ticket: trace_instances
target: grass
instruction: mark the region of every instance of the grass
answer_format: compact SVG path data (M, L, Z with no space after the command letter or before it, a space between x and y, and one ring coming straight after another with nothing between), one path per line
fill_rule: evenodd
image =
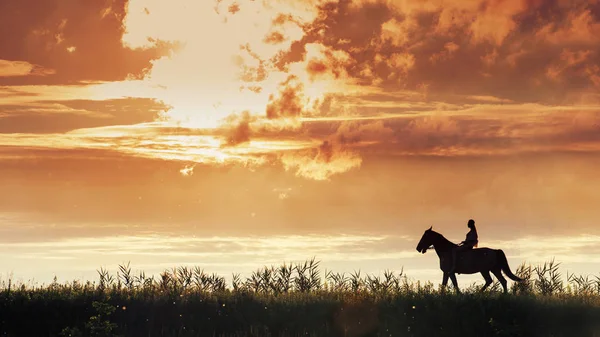
M348 274L320 271L319 262L313 259L303 263L261 268L244 279L235 273L228 284L222 276L206 273L203 269L183 267L165 271L157 277L148 277L143 273L133 274L129 265L122 265L115 276L101 268L98 282L53 283L41 286L15 285L9 280L0 284L0 336L395 336L600 336L600 278L569 275L563 278L558 265L552 261L536 267L521 265L516 272L525 282L511 284L510 294L502 294L497 283L488 291L480 293L474 284L458 295L449 289L444 291L430 283L410 282L404 273L384 272L383 276L363 275L359 272Z

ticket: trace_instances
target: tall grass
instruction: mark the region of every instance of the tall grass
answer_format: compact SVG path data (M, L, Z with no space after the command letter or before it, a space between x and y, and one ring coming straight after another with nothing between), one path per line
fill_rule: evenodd
M526 281L511 284L509 295L503 294L497 282L486 293L478 293L479 287L474 284L464 289L461 295L445 291L429 282L411 282L404 272L385 271L380 275L364 275L359 271L349 274L320 269L319 261L314 259L303 262L260 268L246 277L234 273L229 282L222 276L206 272L200 267L182 267L166 270L156 276L133 272L129 264L119 266L115 275L104 269L98 270L99 281L58 283L38 286L13 283L10 279L0 283L0 336L297 336L301 335L322 336L600 336L600 277L562 275L558 264L552 261L536 266L521 264L515 273Z

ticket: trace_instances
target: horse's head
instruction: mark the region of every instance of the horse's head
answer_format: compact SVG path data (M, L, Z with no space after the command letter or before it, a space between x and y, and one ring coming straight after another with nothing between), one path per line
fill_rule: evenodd
M417 251L424 254L430 248L433 243L434 233L431 226L430 228L425 231L423 235L416 248Z

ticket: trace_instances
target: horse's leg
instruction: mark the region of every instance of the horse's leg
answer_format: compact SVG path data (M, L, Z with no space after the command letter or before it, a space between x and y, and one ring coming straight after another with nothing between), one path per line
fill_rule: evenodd
M459 290L458 284L455 273L450 273L450 275L449 275L455 289L457 293L460 293L460 288Z
M446 291L445 290L448 282L449 274L446 272L443 273L442 287L442 291Z
M507 293L508 292L507 287L507 282L503 275L502 274L501 270L498 268L497 269L493 269L492 272L494 274L501 284L505 293Z
M480 292L486 291L485 290L493 281L490 275L489 271L482 271L481 274L485 280L486 282L484 286L480 289Z

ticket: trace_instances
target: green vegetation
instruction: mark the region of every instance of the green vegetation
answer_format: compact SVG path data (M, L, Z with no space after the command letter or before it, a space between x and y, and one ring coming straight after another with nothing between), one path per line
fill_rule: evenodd
M403 273L386 272L381 276L320 272L318 262L312 260L305 263L260 269L245 279L236 274L228 284L222 276L205 273L202 269L183 267L163 272L158 278L148 277L142 273L134 275L129 265L121 266L116 276L100 269L98 282L60 284L56 282L43 286L13 285L10 280L0 284L0 336L289 336L529 336L600 336L600 279L569 275L563 279L556 264L552 262L536 267L522 265L515 272L527 282L511 284L510 294L502 294L497 283L486 293L479 293L475 284L463 290L463 294L456 295L450 286L445 292L430 283L409 282Z

